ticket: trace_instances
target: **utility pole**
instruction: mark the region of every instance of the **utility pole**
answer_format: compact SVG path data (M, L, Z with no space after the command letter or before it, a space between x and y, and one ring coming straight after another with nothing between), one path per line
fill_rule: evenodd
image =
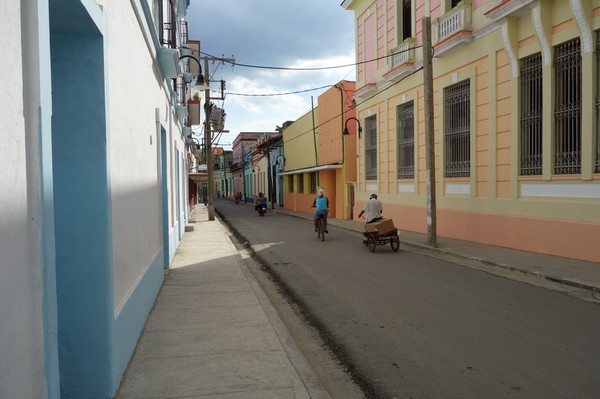
M210 99L211 101L210 92L210 78L208 62L210 57L203 57L204 63L205 80L207 87L205 91L205 102L204 106L205 114L205 120L204 124L205 130L205 144L207 168L207 189L208 199L207 204L208 216L208 220L213 221L215 218L215 212L214 203L215 191L213 174L214 164L213 166L212 147L212 134L210 119L211 110ZM221 99L223 99L223 90L224 86L222 81L221 90ZM235 61L232 59L216 59L222 61Z
M207 168L207 189L208 199L207 203L208 215L208 220L212 221L215 220L214 205L214 189L212 155L212 140L210 118L211 109L210 102L209 72L208 67L208 58L204 57L204 69L206 76L206 82L208 87L205 91L205 102L204 106L205 116L205 145Z
M426 146L426 177L427 199L427 231L428 245L437 246L436 217L436 190L435 167L434 115L433 100L433 81L432 58L432 51L431 28L430 17L424 17L422 21L423 43L423 65L424 87L424 106Z

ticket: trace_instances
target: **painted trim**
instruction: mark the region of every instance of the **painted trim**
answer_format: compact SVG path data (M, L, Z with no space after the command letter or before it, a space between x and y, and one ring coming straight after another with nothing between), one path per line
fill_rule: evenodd
M445 194L456 195L470 195L471 193L471 184L469 183L445 183Z
M401 193L415 193L416 190L415 185L414 183L398 183L398 192Z
M539 5L532 8L532 18L535 31L541 46L543 61L544 66L550 66L552 61L551 56L551 51L549 43L544 30L543 25L541 14L541 6Z
M112 341L114 345L112 349L112 381L113 393L118 389L122 376L126 369L130 359L135 349L137 341L141 334L148 316L153 306L164 279L163 263L164 255L161 248L155 255L145 272L138 281L136 286L120 309L116 312L113 322Z
M519 70L517 57L515 53L510 39L509 34L508 22L504 23L501 28L503 43L504 47L510 62L511 66L512 77L515 78L519 76Z
M521 183L520 188L521 196L526 197L551 197L574 198L600 199L600 182L593 182L591 183Z
M284 172L279 174L283 176L296 174L300 174L317 171L326 170L337 169L341 169L343 165L339 164L331 164L329 165L324 165L316 167L307 168Z
M573 10L574 17L580 29L581 34L582 50L583 53L588 53L592 51L593 47L593 43L591 31L588 22L581 4L581 0L570 0L572 10Z

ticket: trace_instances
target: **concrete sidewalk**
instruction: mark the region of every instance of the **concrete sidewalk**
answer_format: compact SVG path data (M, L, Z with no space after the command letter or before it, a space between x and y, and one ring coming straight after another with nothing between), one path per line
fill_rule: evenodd
M331 398L328 394L299 350L262 290L244 263L230 239L225 228L218 220L208 222L207 207L198 204L192 214L194 230L185 233L161 289L153 309L150 314L118 393L118 399L183 398L242 398L246 399L285 398Z
M566 291L591 300L600 301L600 263L589 262L530 252L459 240L442 237L437 237L437 247L428 246L426 235L412 232L400 231L401 249L408 249L493 273L559 290ZM364 227L363 222L330 218L327 224L362 234ZM304 213L291 211L280 208L273 211L281 214L308 219L312 219L312 215Z

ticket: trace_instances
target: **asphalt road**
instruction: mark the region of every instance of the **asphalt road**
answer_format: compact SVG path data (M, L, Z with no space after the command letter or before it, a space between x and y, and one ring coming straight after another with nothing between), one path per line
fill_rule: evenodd
M600 398L600 306L565 295L407 251L401 246L399 252L393 252L389 246L377 248L372 254L362 245L359 234L330 227L325 242L318 241L310 221L270 212L262 218L250 207L220 199L216 204L218 212L234 230L248 241L258 257L279 279L292 298L303 307L332 349L347 366L355 379L370 398L571 398Z

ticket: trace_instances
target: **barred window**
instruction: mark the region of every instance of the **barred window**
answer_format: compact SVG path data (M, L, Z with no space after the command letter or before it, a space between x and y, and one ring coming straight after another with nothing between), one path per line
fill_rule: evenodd
M581 172L581 82L582 78L581 69L580 39L575 39L555 47L554 58L554 70L555 78L554 99L555 103L554 112L554 174L577 174Z
M445 177L461 177L470 176L470 81L466 80L448 87L444 89L444 129L445 151Z
M365 178L368 180L373 180L377 179L377 120L375 115L366 119L365 120Z
M542 105L543 101L542 90L542 61L541 52L521 60L520 66L520 175L542 175Z
M600 173L600 78L597 77L600 76L600 31L596 31L596 86L595 101L596 123L596 133L595 142L596 146L595 159L595 164L594 173Z
M310 193L316 193L317 191L317 172L311 172L310 175Z
M397 162L398 168L397 177L401 179L407 179L414 178L414 102L410 102L397 107L397 153Z
M294 193L294 175L288 175L290 176L286 176L286 177L288 184L288 192L293 193Z

